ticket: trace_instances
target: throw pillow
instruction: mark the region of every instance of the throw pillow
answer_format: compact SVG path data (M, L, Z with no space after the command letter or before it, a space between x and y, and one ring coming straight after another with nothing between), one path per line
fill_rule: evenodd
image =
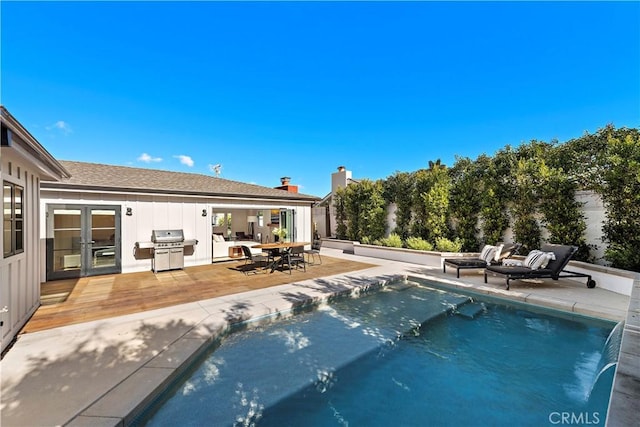
M496 249L494 257L494 261L499 262L501 258L500 259L503 247L504 249L504 244L499 244L501 245L496 246Z
M546 257L545 258L545 259L540 266L540 268L546 268L549 262L556 259L555 254L554 252L545 252Z
M488 264L495 258L496 247L491 245L485 245L482 250L480 255L479 258L484 261Z
M538 250L532 250L527 256L523 262L523 265L533 270L535 270L546 267L551 258L550 255L555 257L552 252L545 252Z
M505 259L502 261L502 265L505 266L522 266L523 264L524 263L520 260L512 259Z

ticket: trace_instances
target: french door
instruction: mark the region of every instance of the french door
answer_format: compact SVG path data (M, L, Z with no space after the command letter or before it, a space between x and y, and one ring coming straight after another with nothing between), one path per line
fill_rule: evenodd
M121 221L121 206L67 205L47 205L47 280L115 273L121 273L120 225Z
M295 210L291 209L280 209L280 228L283 228L287 230L287 239L292 242L297 242L297 232L295 224Z

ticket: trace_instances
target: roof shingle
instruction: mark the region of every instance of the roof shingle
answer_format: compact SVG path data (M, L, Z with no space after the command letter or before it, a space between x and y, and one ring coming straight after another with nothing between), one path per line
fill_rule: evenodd
M142 192L172 194L184 194L239 197L253 197L316 201L319 197L308 195L288 192L283 190L235 181L206 175L141 168L72 161L59 161L72 176L57 182L42 182L42 188L79 188L129 191L133 190Z

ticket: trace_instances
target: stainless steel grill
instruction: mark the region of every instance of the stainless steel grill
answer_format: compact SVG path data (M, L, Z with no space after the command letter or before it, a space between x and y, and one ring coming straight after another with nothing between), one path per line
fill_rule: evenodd
M150 248L153 254L152 264L152 268L154 272L176 269L180 269L184 268L184 246L192 246L197 244L197 240L185 240L183 230L152 230L151 242L137 242L136 245L139 248Z

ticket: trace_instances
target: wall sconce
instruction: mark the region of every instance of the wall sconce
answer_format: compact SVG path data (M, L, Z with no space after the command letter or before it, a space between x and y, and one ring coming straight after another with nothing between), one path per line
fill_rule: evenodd
M205 217L207 216L207 211L208 210L204 209L202 211L202 216Z
M126 210L126 215L128 216L132 216L132 209L131 207L127 207Z

